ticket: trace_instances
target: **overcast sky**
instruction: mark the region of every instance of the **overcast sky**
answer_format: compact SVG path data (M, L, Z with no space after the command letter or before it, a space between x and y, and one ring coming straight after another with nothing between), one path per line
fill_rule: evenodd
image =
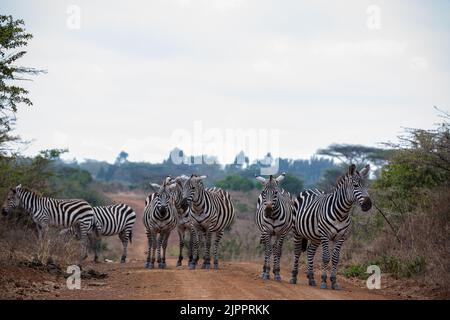
M283 157L308 158L318 149L333 143L352 143L368 145L395 139L404 127L430 128L438 119L433 105L450 110L450 1L369 1L359 0L323 1L211 0L83 1L1 1L1 13L24 19L28 30L35 35L21 64L48 70L47 74L36 77L33 82L27 83L34 106L20 110L16 133L33 142L24 153L33 154L42 149L60 147L70 149L69 158L89 158L112 161L121 150L128 151L131 160L161 161L177 143L173 138L181 133L195 134L196 121L200 121L204 135L202 142L207 144L213 134L225 134L226 130L255 129L264 139L264 132L279 136L277 148ZM80 9L80 28L76 30L76 11L69 9L72 4ZM257 153L267 152L259 140Z

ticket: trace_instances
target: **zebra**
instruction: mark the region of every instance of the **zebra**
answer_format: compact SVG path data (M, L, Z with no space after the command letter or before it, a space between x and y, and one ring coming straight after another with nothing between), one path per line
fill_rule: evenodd
M94 226L95 217L93 209L89 203L80 199L56 199L48 197L43 197L28 189L20 185L10 189L2 209L2 214L6 216L15 208L19 206L23 207L30 215L38 230L38 237L40 242L44 239L47 233L49 226L66 227L74 227L80 236L82 252L80 257L79 264L87 257L87 234Z
M332 253L332 267L330 278L332 289L339 289L336 277L341 246L349 234L351 221L350 210L354 203L358 203L362 210L366 212L370 210L372 206L365 181L369 175L370 165L366 165L359 173L356 169L356 165L349 165L348 172L339 179L333 192L326 194L317 190L307 190L300 193L295 199L294 244L294 263L290 283L296 284L297 280L299 259L301 252L307 250L307 277L309 286L316 286L313 269L313 261L317 246L322 245L323 254L322 259L323 263L320 289L327 289L327 273L330 259L329 242L334 241L334 247ZM309 240L309 244L304 242Z
M182 193L184 184L189 177L182 175L172 180L176 185L173 191L174 200L177 211L177 230L179 237L179 255L177 263L177 267L182 266L183 254L183 250L185 242L185 237L187 231L190 235L188 249L189 263L193 260L192 259L193 233L191 225L190 218L189 207L186 202L182 203L183 197Z
M158 255L157 261L160 269L166 268L165 255L169 236L171 232L177 225L177 211L172 193L175 186L174 184L170 182L171 178L167 177L161 186L157 184L151 183L152 187L156 188L158 191L149 195L146 199L143 217L143 222L145 227L148 240L148 252L146 268L153 269L155 260L155 252L158 248L157 256ZM161 246L163 251L162 258L161 255ZM157 235L159 232L159 237L157 240Z
M280 261L282 253L283 242L286 236L292 227L294 208L293 202L290 193L279 187L280 182L285 178L285 172L275 179L271 174L269 180L259 176L255 178L265 186L258 198L255 217L255 222L261 233L261 242L264 246L265 250L262 278L266 280L270 279L270 261L273 249L274 260L273 265L274 280L281 281L280 270ZM271 243L274 236L274 244Z
M195 269L198 259L198 253L200 237L204 239L204 256L203 269L210 269L210 254L212 235L215 234L213 251L214 257L214 269L219 269L218 258L218 248L225 229L230 226L234 219L234 207L230 195L225 191L219 188L205 188L202 181L208 177L204 176L196 176L192 175L185 183L183 189L183 197L182 204L190 206L190 216L193 232L194 241L193 242L193 259L189 264L189 269Z
M128 242L132 243L132 237L133 227L136 220L136 214L132 208L126 204L121 203L107 206L97 206L93 207L95 218L95 226L99 232L100 236L109 236L118 235L123 247L123 252L121 258L121 263L125 263L127 255ZM93 261L98 262L98 243L99 237L94 236L91 231L88 235L91 241L94 242L93 247L95 256ZM77 229L73 228L63 230L60 234L70 233L78 238Z

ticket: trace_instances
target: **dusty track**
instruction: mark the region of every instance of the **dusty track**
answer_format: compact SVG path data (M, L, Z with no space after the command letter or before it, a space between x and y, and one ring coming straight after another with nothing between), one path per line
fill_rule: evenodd
M288 283L288 274L283 274L284 278L282 282L278 283L272 280L266 281L259 278L259 264L248 262L236 262L224 263L221 270L187 270L186 266L181 269L175 268L175 259L168 259L168 269L162 270L157 269L149 270L144 268L144 261L135 261L123 265L116 263L106 263L95 265L95 269L109 274L108 279L98 280L83 280L81 290L71 290L65 289L59 290L57 299L215 299L293 299L297 300L312 299L393 299L381 292L373 292L366 289L357 288L348 282L341 282L343 289L339 291L328 289L324 290L307 286L306 279L299 279L299 284L293 285Z

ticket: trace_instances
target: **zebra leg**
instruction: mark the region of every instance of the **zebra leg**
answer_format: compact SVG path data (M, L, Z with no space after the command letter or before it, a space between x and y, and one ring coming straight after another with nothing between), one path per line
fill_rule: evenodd
M92 249L94 252L94 262L97 263L99 262L98 257L98 251L100 244L100 239L98 239L91 233L88 234L88 239Z
M163 236L162 245L162 257L161 262L159 267L162 269L165 269L166 267L166 258L165 260L166 254L166 250L170 233L170 231L166 231L160 236Z
M203 264L202 269L210 269L210 260L211 260L210 256L210 252L212 239L212 235L211 231L207 230L206 229L205 236L205 245L204 260Z
M271 236L267 234L263 234L261 237L262 242L263 241L265 249L264 262L262 275L262 279L267 280L271 279L270 278L270 260L272 252L272 245Z
M275 240L274 249L274 254L273 252L274 260L274 267L273 271L274 275L274 280L279 282L281 281L280 268L281 259L282 253L282 248L284 240L285 235L280 235L276 241Z
M190 264L193 260L193 243L195 235L193 230L192 229L188 231L190 231L189 245L188 249L189 261Z
M302 237L300 237L294 234L294 262L292 272L292 277L290 281L291 284L296 284L297 282L297 278L299 266L299 259L301 254L302 248Z
M184 240L185 234L185 230L183 229L179 226L177 230L178 231L179 239L179 255L178 259L177 264L176 266L178 267L182 266L183 254Z
M321 283L320 288L322 289L326 289L327 287L327 282L326 284L327 277L327 273L329 265L330 258L329 245L329 239L324 237L321 241L322 243L322 252L323 250L322 263L323 261L322 270Z
M342 245L344 241L344 239L339 239L335 244L332 255L332 269L330 277L331 285L332 289L337 290L341 289L340 288L339 283L338 285L336 277L337 275L337 267L339 260L340 250Z
M191 262L189 264L189 269L192 270L196 268L196 266L198 259L198 248L199 244L200 230L195 229L195 227L192 227L192 232L191 234L193 237L192 245L193 243L192 249L192 253L193 257Z
M218 232L217 231L214 243L213 253L214 255L214 269L218 270L219 268L218 255L219 251L219 247L221 239L223 236L224 232L223 230Z
M319 245L318 243L313 243L311 241L307 248L307 272L308 284L315 287L316 283L314 279L314 271L313 267L314 265L314 257L317 249Z
M129 233L126 229L125 231L122 231L119 235L119 239L121 240L123 247L123 253L121 259L121 263L125 263L126 262L127 252L127 248L129 239L128 237Z
M153 232L152 232L148 230L147 232L148 244L148 253L147 257L146 268L151 269L155 268L154 267L154 261L152 261L152 256L153 242Z
M157 244L157 262L159 266L160 269L161 267L161 250L163 239L163 232L160 232L158 237Z

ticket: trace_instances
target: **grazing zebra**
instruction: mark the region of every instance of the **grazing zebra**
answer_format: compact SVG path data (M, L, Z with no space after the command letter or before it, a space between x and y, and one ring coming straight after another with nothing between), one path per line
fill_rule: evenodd
M272 174L268 180L260 176L255 178L265 186L258 198L255 217L255 221L261 233L261 241L265 248L265 252L262 278L266 280L270 279L270 261L273 249L274 260L273 265L274 280L281 281L280 270L280 261L282 253L283 242L286 236L292 227L294 208L290 193L279 187L280 182L284 179L285 175L284 173L274 180ZM271 242L274 236L274 243Z
M8 215L12 208L20 206L30 213L32 219L36 224L40 241L46 236L49 226L66 227L74 227L80 236L82 251L79 263L87 257L87 234L94 226L94 213L92 207L85 200L71 199L55 199L47 197L42 197L35 193L19 185L10 190L2 210L3 215Z
M172 182L176 183L173 193L175 204L177 211L177 229L179 237L179 255L177 263L177 267L182 266L183 254L183 250L185 242L185 237L187 231L190 235L188 248L189 264L192 260L192 252L193 240L192 229L190 219L189 207L187 203L182 201L183 197L182 193L184 184L189 177L184 175L174 178Z
M202 268L206 269L210 269L210 254L212 235L215 234L214 246L213 250L214 258L214 268L218 270L218 248L225 229L230 226L234 218L234 208L229 194L224 190L217 188L209 188L205 189L202 181L207 176L196 176L192 175L185 183L183 189L183 198L182 205L188 204L190 208L190 217L193 230L193 259L189 265L189 269L195 269L198 258L198 253L200 238L202 235L204 242L204 262Z
M325 194L317 190L309 190L301 192L295 200L296 211L294 225L294 233L295 255L292 273L291 283L295 284L297 280L299 259L302 249L305 250L306 245L302 246L306 240L310 242L307 247L307 277L310 286L316 286L313 270L313 261L316 250L322 244L323 258L322 280L320 288L325 289L327 286L327 274L330 258L329 242L333 240L334 246L331 259L332 261L332 267L330 278L332 289L340 289L336 279L338 262L341 247L348 235L351 221L350 210L354 203L358 203L364 212L369 211L372 205L365 182L370 170L369 164L360 172L356 171L356 166L352 164L346 174L340 178L333 192L328 194Z
M128 242L132 243L132 231L136 218L136 214L132 208L125 204L116 204L114 205L93 207L95 218L95 225L101 236L109 236L118 235L123 245L123 251L121 259L121 263L125 263L127 255ZM93 245L95 256L93 261L98 262L98 242L99 238L94 236L91 231L89 235L92 242L96 242ZM76 229L72 227L72 228L64 230L60 233L65 233L69 231L73 235L79 236Z
M146 230L148 241L148 252L146 268L153 269L155 260L155 252L158 248L158 260L159 268L164 269L166 266L165 257L168 240L171 232L177 225L177 210L174 203L174 198L172 194L175 185L170 183L171 177L166 178L161 186L157 184L152 184L153 187L158 189L158 191L149 195L146 199L143 217L143 222ZM161 255L161 246L163 251L162 258ZM159 237L157 240L157 235L159 232Z

